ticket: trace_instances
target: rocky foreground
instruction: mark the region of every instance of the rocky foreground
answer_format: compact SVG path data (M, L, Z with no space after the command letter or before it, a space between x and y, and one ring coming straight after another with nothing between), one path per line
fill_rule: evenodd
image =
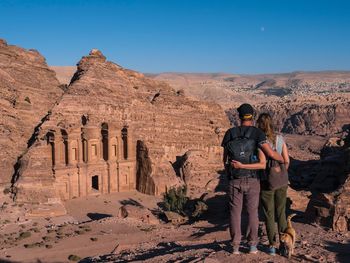
M128 195L117 194L92 197L82 200L72 200L66 203L67 211L69 215L55 218L33 218L24 217L23 213L28 207L8 204L2 205L1 212L4 216L1 221L0 258L3 262L37 262L70 262L74 261L85 262L239 262L289 262L286 258L279 256L272 257L266 254L266 238L263 224L261 224L261 242L258 255L243 254L238 256L230 254L228 227L228 210L218 195L217 200L213 200L207 214L199 221L190 224L186 223L178 225L156 219L149 222L145 220L143 209L157 211L157 203L160 199L135 192ZM339 233L319 226L315 224L306 224L302 212L293 224L298 232L296 252L291 261L296 262L348 262L350 255L349 233ZM130 204L144 207L139 209L142 213L131 213L124 219L119 212L121 207Z
M188 220L179 215L164 216L163 198L134 192L92 196L65 201L63 209L66 209L66 215L53 217L48 214L43 218L45 207L25 204L16 204L9 200L2 201L1 210L1 221L0 258L5 262L69 262L75 261L84 262L286 262L350 262L349 210L349 151L349 137L339 138L336 142L328 141L321 150L323 158L307 170L306 174L310 176L310 171L314 172L314 177L301 178L291 174L291 186L302 188L297 191L290 188L288 192L289 213L297 212L297 216L292 220L297 233L296 251L290 261L279 255L272 257L266 253L267 239L263 222L260 223L260 236L259 253L255 255L232 255L229 243L227 198L225 189L227 184L224 176L220 176L216 182L217 187L207 189L200 199L206 204L207 208L197 220ZM341 161L332 176L325 177L321 171L327 167L330 157ZM291 151L292 156L299 151L296 146ZM335 182L341 183L333 190ZM242 251L248 251L242 244ZM39 214L33 212L41 209ZM316 143L308 145L316 147Z

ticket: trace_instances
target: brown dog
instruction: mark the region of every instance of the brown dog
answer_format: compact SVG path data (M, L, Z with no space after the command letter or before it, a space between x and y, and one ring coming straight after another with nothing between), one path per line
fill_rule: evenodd
M280 233L280 242L283 243L285 249L289 259L290 259L293 253L294 253L294 249L296 237L296 232L294 228L292 227L291 220L296 214L290 214L287 219L287 224L288 222L287 228L284 233Z

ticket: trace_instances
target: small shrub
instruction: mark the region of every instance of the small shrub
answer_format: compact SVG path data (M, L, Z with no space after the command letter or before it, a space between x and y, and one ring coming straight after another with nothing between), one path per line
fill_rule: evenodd
M37 243L28 244L24 244L24 247L27 248L42 247L43 246L43 242L35 242Z
M39 233L40 231L38 228L34 227L35 228L31 228L30 230L36 233Z
M24 100L30 104L31 104L31 101L29 97L27 95Z
M21 239L30 237L31 236L31 232L30 232L26 231L28 232L22 232L19 236Z
M3 190L3 194L7 195L8 194L10 193L10 188L6 188Z
M188 200L188 197L186 196L187 192L187 189L185 185L184 187L172 188L171 188L167 191L166 192L163 197L164 205L166 210L169 211L175 212L181 214L185 214L184 209L184 207Z
M151 227L141 227L140 230L144 232L150 232L154 230L156 228L153 226L149 226Z
M78 235L81 235L85 233L85 231L83 230L75 230L77 231L73 231Z
M90 240L93 241L98 241L98 238L94 237L91 237Z
M68 258L68 260L73 261L79 261L81 258L79 256L75 255L69 255Z
M48 236L46 236L42 237L43 240L47 242L50 241L51 241L52 238Z
M48 249L51 249L53 246L49 244L48 244L44 246Z

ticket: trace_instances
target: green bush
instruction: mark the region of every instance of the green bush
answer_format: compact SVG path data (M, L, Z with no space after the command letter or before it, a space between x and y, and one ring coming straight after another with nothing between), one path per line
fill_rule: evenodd
M186 196L187 192L187 190L186 186L181 187L181 186L177 188L171 188L167 190L163 197L164 205L166 210L169 211L175 212L184 215L185 213L184 208L188 200L188 197Z

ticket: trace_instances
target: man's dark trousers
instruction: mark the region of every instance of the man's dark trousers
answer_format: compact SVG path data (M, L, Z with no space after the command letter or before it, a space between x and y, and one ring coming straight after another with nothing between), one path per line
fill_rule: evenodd
M257 245L258 241L258 230L259 224L258 211L259 201L260 187L260 183L259 179L255 178L241 178L230 180L229 187L229 197L230 219L230 232L232 243L234 247L239 247L241 240L241 218L243 203L244 202L246 206L249 220L248 222L249 236L248 234L249 245Z

